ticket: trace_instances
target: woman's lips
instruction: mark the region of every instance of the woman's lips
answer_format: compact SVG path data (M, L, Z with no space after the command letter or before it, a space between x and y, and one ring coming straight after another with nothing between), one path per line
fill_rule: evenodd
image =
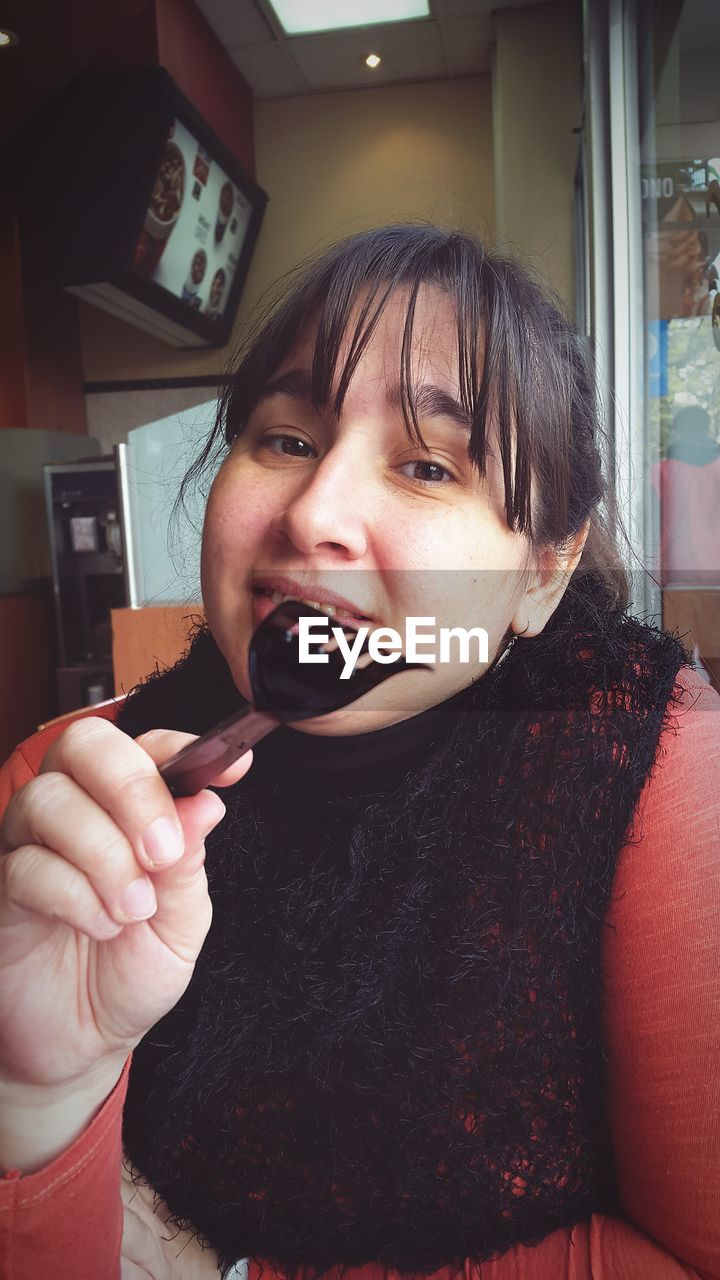
M339 624L357 631L361 626L375 625L369 617L351 614L345 607L339 604L335 605L317 601L302 596L261 587L254 586L252 590L254 614L259 624L285 599L295 599L327 615Z
M252 580L253 593L260 592L270 597L276 606L288 599L297 600L308 605L312 608L352 625L363 624L376 624L374 618L355 602L316 581L303 578L296 579L289 574L279 572L254 574Z

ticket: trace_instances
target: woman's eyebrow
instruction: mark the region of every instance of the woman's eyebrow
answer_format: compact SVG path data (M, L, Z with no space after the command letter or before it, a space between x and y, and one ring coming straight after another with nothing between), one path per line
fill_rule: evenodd
M465 432L470 432L472 425L471 415L455 397L435 384L424 383L414 388L413 402L418 418L446 417ZM311 400L311 376L305 368L295 368L279 374L264 385L254 402L254 407L274 395L285 395L293 399L309 404ZM394 409L400 408L402 403L399 385L389 389L387 395L388 406Z
M264 385L253 402L255 406L272 396L282 394L299 401L310 402L311 398L311 379L308 371L300 368L295 368L279 374Z
M456 426L469 433L473 425L471 415L455 397L434 384L424 383L415 388L412 400L418 418L446 417L452 420ZM388 392L387 400L389 406L396 409L402 406L401 396L399 387L393 387Z

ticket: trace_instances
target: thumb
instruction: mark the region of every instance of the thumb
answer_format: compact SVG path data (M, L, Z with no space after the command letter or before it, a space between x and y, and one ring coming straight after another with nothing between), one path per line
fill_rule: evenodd
M205 857L205 840L225 815L225 805L214 792L204 791L195 796L177 800L176 805L185 839L185 851L181 859L167 868L151 874L157 898L157 911L147 922L165 944L183 960L194 964L210 925L212 914L204 865Z
M175 804L185 840L185 855L176 866L184 867L185 871L195 870L204 863L205 849L205 840L225 816L226 807L219 795L209 790L204 790L193 796L176 799Z

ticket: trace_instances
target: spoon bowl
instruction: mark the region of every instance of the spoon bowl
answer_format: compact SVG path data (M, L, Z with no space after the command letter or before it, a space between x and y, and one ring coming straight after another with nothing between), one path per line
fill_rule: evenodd
M249 672L254 707L287 722L321 716L346 706L393 675L407 668L426 665L407 662L401 655L391 664L385 665L369 660L361 666L356 665L347 679L340 679L346 660L337 644L328 649L326 663L304 663L300 661L299 618L316 618L325 621L329 632L342 625L324 613L296 600L288 600L283 602L262 622L253 635L249 649ZM351 642L358 632L343 623L341 629ZM368 654L368 636L358 650L359 655ZM320 636L313 636L314 642L319 642Z
M352 643L358 632L298 600L285 600L257 626L249 647L248 664L253 701L178 753L158 769L173 795L192 795L203 789L251 747L281 724L322 716L348 705L395 674L407 669L427 664L408 662L401 654L390 664L379 664L369 657L367 635L358 650L363 665L356 664L348 678L340 679L346 661L336 642L327 645L327 661L322 663L300 662L299 622L301 618L319 618L326 622L329 632L338 627Z

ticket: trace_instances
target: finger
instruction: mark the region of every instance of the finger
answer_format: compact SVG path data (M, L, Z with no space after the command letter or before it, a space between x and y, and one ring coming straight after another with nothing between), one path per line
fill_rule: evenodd
M178 798L175 802L179 819L184 832L186 851L183 861L186 870L201 866L205 853L205 842L209 834L222 820L226 813L225 805L219 796L211 791L206 790L191 797ZM157 872L153 879L158 878Z
M85 875L61 856L42 847L28 845L15 850L0 861L0 877L2 881L4 914L8 924L30 912L42 917L58 920L96 940L105 941L117 936L122 930L122 926L114 921L105 910L102 902Z
M203 843L194 855L186 854L180 862L152 876L158 906L148 923L161 941L184 964L194 964L210 926L212 913L204 864L205 848Z
M121 1256L121 1263L120 1280L154 1280L151 1274L144 1268L142 1268L132 1261L124 1256Z
M150 1228L131 1208L124 1207L121 1255L123 1269L121 1276L134 1279L141 1276L143 1280L168 1280L169 1271L161 1250Z
M148 1267L157 1262L159 1251L155 1237L142 1217L131 1207L124 1204L123 1209L123 1223L122 1252L125 1257L139 1265Z
M146 1221L148 1217L152 1218L157 1202L157 1194L143 1178L124 1153L121 1166L121 1198L125 1206L132 1209L139 1217Z
M25 846L40 846L52 851L85 876L108 913L120 925L150 918L156 907L156 896L152 882L138 862L133 847L115 822L73 779L62 773L49 773L35 778L21 789L8 807L2 826L3 843L12 850Z
M94 717L85 717L72 723L52 744L42 763L41 773L54 772L67 774L110 815L133 846L143 866L167 865L181 857L184 849L183 833L172 798L163 783L151 758L136 742L107 721Z
M127 839L112 820L72 779L62 774L46 774L31 781L15 795L2 824L3 845L14 860L5 867L4 875L24 869L30 851L53 853L55 871L51 877L40 877L22 897L13 891L12 900L46 916L55 916L101 940L116 934L102 911L118 926L148 919L156 914L159 893L165 892L165 914L204 886L197 876L205 859L204 839L226 812L220 797L208 791L178 803L178 817L184 832L186 853L180 862L151 877L144 874ZM63 864L77 875L66 877L62 894L54 876ZM89 891L78 901L77 876L86 881ZM64 893L72 896L75 907L70 912L61 905ZM193 927L185 940L188 947L197 930ZM188 905L192 917L193 905L191 900ZM167 896L172 885L175 893Z

